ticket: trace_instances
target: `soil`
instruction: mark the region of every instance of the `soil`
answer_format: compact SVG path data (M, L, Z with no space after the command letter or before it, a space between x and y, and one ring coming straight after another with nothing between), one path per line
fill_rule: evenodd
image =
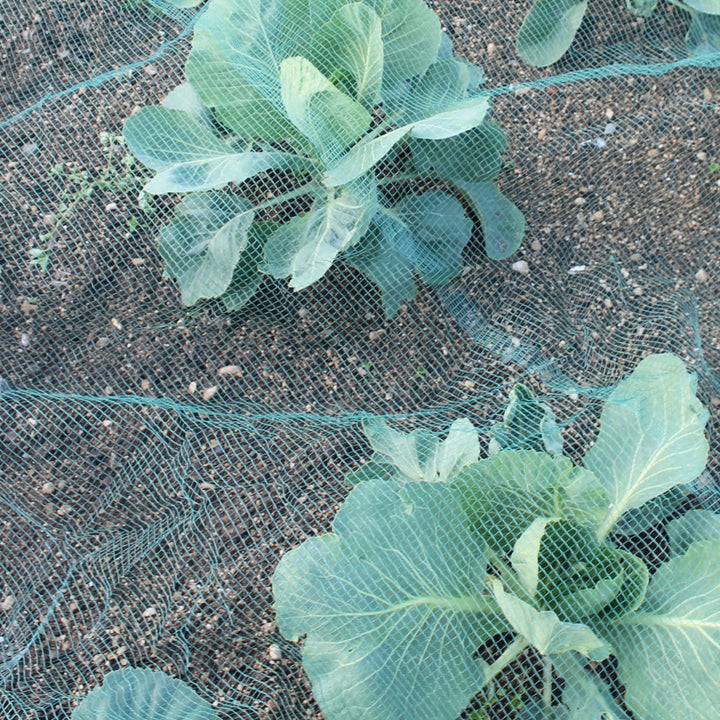
M292 293L281 283L267 283L243 313L226 315L218 302L183 309L175 283L164 279L154 236L171 215L173 200L157 202L154 216L136 208L137 187L125 192L95 189L57 234L47 273L29 264L29 251L49 228L72 169L97 175L105 161L98 137L102 131L118 132L134 109L158 100L180 81L188 40L180 28L189 14L155 14L98 2L17 5L0 21L2 157L0 293L0 437L4 464L0 633L0 657L17 663L4 680L10 718L66 718L74 704L110 670L127 664L159 668L189 680L218 707L222 718L319 718L295 645L284 640L275 627L269 578L282 552L328 528L348 489L341 478L370 455L357 421L365 413L389 415L397 427L442 429L457 417L467 415L484 433L499 417L513 383L523 380L546 398L564 424L568 452L577 460L595 435L601 393L651 351L676 351L698 374L700 396L713 413L708 429L713 449L703 485L686 502L714 508L717 494L720 342L717 292L719 177L709 166L720 159L720 86L717 69L686 67L666 75L612 77L527 89L516 84L631 56L652 43L651 60L680 46L679 13L667 8L645 23L624 13L591 17L570 57L552 69L530 70L515 55L512 40L529 3L433 3L458 50L485 67L488 86L500 89L493 111L511 141L500 187L525 213L528 234L517 256L502 264L485 259L479 231L470 245L462 277L440 293L425 288L388 323L374 286L341 264L307 292ZM533 699L539 680L532 656L499 680L507 692L488 711L493 720L513 717L513 698ZM662 558L661 527L644 545ZM527 262L528 274L511 269L518 259ZM58 163L67 169L61 177L48 173Z

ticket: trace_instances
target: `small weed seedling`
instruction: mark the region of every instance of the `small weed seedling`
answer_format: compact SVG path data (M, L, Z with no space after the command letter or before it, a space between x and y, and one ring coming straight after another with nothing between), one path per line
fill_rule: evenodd
M96 175L87 170L78 168L69 168L62 164L56 164L49 171L50 177L58 178L65 181L65 188L60 195L60 201L54 214L50 217L51 229L39 236L40 246L32 248L28 251L31 258L30 265L38 267L41 272L46 272L50 264L52 252L61 231L75 215L78 209L98 190L105 191L116 196L129 194L136 191L146 178L133 156L128 150L122 136L107 132L101 132L99 137L103 150L105 163ZM153 212L148 199L141 194L141 210L146 213ZM136 217L132 217L129 222L133 222L132 231L141 223Z

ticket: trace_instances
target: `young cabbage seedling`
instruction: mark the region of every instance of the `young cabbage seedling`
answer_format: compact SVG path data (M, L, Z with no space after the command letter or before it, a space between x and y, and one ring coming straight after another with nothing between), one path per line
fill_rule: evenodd
M674 355L652 355L610 393L601 415L599 435L579 466L565 456L552 412L523 387L518 387L503 422L493 428L492 454L479 461L479 437L468 419L454 421L444 441L424 429L404 435L376 419L363 423L375 455L347 478L353 488L335 517L332 532L309 539L282 557L272 580L278 626L287 639L304 638L303 662L326 720L455 720L485 685L532 648L544 659L544 690L518 717L572 720L628 719L627 713L589 664L614 655L624 703L636 720L685 720L692 697L693 717L716 718L720 695L720 517L704 510L691 511L668 524L668 559L652 568L640 557L619 547L620 536L644 531L658 514L658 500L696 480L705 467L709 447L703 430L709 415L695 396L696 381ZM560 704L553 700L553 676L565 679ZM481 658L480 647L501 647L495 657Z

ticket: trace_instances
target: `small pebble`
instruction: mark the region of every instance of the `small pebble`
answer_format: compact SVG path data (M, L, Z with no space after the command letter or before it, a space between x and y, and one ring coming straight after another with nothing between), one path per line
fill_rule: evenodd
M698 283L704 283L708 281L708 275L706 271L702 268L701 268L695 273L695 278Z
M577 265L572 267L567 271L569 275L575 275L583 273L587 270L587 266L585 265Z
M131 264L135 266L140 266L144 264L146 259L142 258L132 258L131 260Z
M644 291L644 289L643 288L638 286L633 289L633 294L637 296L639 296L643 295Z
M7 595L3 600L2 605L2 609L7 612L12 608L16 601L13 595Z
M276 644L272 644L268 650L268 655L271 660L276 661L280 661L282 658L282 651L280 647Z
M582 197L576 197L574 201L574 204L580 206L586 204L586 199Z
M494 56L497 50L497 46L493 43L489 43L486 48L487 54L490 57Z
M611 135L615 133L617 128L616 124L612 123L607 123L604 129L604 134L607 135Z
M638 253L634 253L630 256L630 260L634 262L641 262L642 260L642 256Z
M144 69L145 74L149 76L153 76L157 74L157 70L154 65L150 64L148 64Z
M369 332L369 339L372 341L376 340L384 334L384 330L381 329Z
M521 260L513 263L511 267L515 271L521 274L529 274L529 266L527 262L523 260Z
M118 207L118 205L114 202L109 202L105 207L105 211L109 213L117 211Z
M150 381L147 379L143 379L140 384L143 391L147 391L150 387Z
M209 401L217 392L219 388L218 386L211 386L204 389L202 393L202 399L205 401Z
M23 145L21 149L22 154L26 156L30 156L36 153L39 147L35 142L30 142Z
M703 91L703 95L704 99L706 102L710 102L713 100L713 96L712 92L709 88L705 87Z
M115 329L120 330L122 330L122 325L120 321L115 318L111 318L111 323Z
M20 337L20 344L24 347L28 347L30 344L30 338L28 334L26 333L22 333Z
M612 120L612 119L614 116L614 112L611 108L607 108L605 112L605 115L608 120Z
M604 214L603 210L598 210L590 214L590 220L595 222L599 222L603 220L604 218Z
M51 494L56 491L55 484L54 486L51 482L47 482L42 485L41 489L41 493L47 495Z
M195 381L191 381L193 382L190 382L187 388L187 389L190 394L194 394L197 390L197 384Z
M609 298L605 298L604 303L605 307L609 309L611 309L613 306L612 300Z
M156 611L155 607L151 606L143 610L142 617L148 618L153 616L156 615L157 611Z
M232 375L239 377L242 375L242 370L240 366L236 365L228 365L222 367L218 369L217 373L221 376Z
M542 245L539 240L533 240L531 244L531 249L535 252L540 252L542 248Z
M205 490L212 490L216 488L216 485L212 483L207 482L203 482L201 483L200 484L200 489Z

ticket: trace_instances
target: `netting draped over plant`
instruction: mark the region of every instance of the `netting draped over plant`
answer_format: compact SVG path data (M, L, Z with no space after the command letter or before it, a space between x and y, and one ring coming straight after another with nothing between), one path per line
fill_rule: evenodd
M0 15L0 159L0 353L0 717L29 719L113 717L281 718L562 719L714 720L720 697L718 638L720 321L720 0L540 0L428 2L421 0L87 0L7 1Z

